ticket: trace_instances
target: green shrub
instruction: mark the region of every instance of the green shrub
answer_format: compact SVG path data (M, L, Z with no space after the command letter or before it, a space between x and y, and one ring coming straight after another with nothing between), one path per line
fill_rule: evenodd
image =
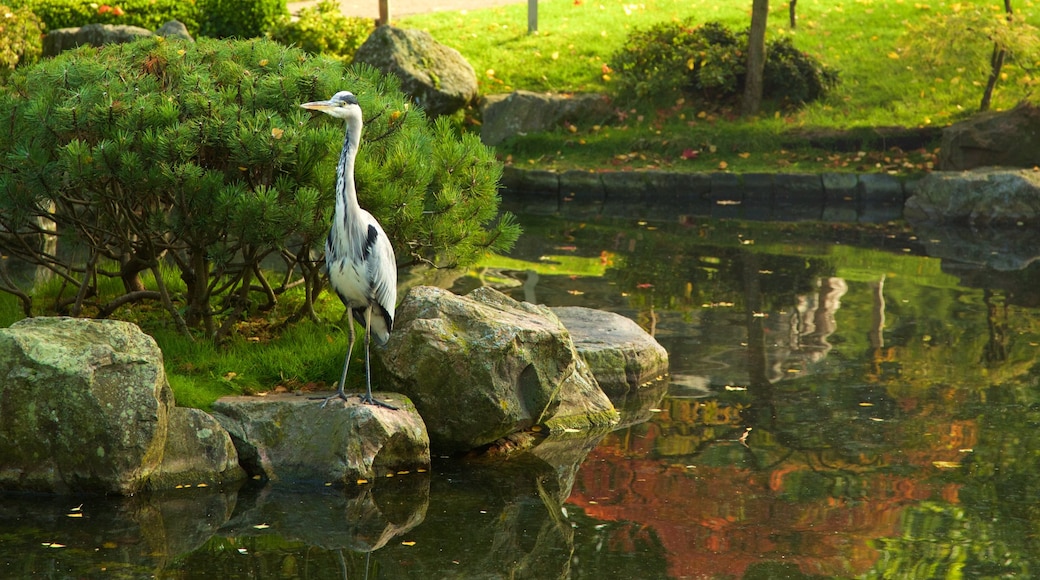
M41 19L48 30L81 26L92 23L134 25L154 31L170 20L177 20L183 23L193 35L199 32L199 9L192 0L121 0L108 3L89 0L22 0L21 5L29 9Z
M616 73L615 92L620 99L635 97L668 100L680 94L716 101L735 99L742 93L746 72L747 32L735 33L715 21L696 26L692 20L680 22L666 22L631 32L622 48L611 57L610 66ZM802 104L822 97L837 81L837 73L824 66L811 56L796 49L790 39L785 37L767 43L767 60L764 73L764 96L785 104Z
M4 77L18 65L34 62L40 55L42 51L42 24L39 18L26 8L12 9L0 4L0 78Z
M297 104L327 98L342 88L355 91L368 117L356 174L362 204L380 219L402 263L470 264L486 251L507 249L520 233L509 219L496 222L501 165L474 135L459 136L446 121L431 125L399 89L399 81L368 67L344 68L342 63L265 40L235 41L148 38L130 44L74 50L14 73L0 100L6 121L0 129L0 230L33 234L40 220L56 222L58 231L83 252L73 264L34 251L28 235L0 237L0 251L51 269L70 289L58 309L73 315L107 316L127 300L160 300L182 333L198 327L208 337L224 338L243 317L274 305L281 291L303 279L310 302L321 285L320 254L333 208L336 161L343 141L343 124L326 117L314 119ZM279 257L286 263L279 286L266 278L260 262ZM177 285L164 283L162 263L176 269ZM143 287L144 272L156 277L154 291ZM122 294L111 296L113 284L104 281L122 280Z
M287 15L280 18L268 33L272 39L284 45L297 47L313 54L321 54L338 57L348 62L352 60L354 54L373 30L374 24L370 18L347 17L342 14L337 3L330 0L323 0L315 6L301 10L297 19L293 20Z
M811 102L823 98L830 89L838 83L838 72L824 66L815 59L795 47L790 37L781 37L767 44L767 59L764 67L763 78L764 94L774 99L789 103L799 104Z
M197 0L199 9L203 17L200 34L211 37L248 39L262 36L283 17L288 15L286 0Z

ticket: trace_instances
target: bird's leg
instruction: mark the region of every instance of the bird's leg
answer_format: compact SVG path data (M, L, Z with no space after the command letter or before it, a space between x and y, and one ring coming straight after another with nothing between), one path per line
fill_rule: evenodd
M345 383L348 371L350 360L355 342L355 323L352 316L352 309L347 306L346 313L346 317L348 322L349 334L349 343L345 358L342 372L337 391L335 395L325 398L321 406L323 408L332 400L337 398L346 401L349 399L345 392Z
M365 334L364 338L365 354L366 388L366 393L358 397L365 403L384 407L391 410L397 410L398 408L385 402L374 399L371 388L370 350L372 306L365 310Z

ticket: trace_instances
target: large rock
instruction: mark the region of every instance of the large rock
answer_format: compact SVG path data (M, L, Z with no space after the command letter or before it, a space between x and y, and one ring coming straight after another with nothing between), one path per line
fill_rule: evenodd
M401 79L403 91L415 98L430 116L450 114L475 101L477 94L477 77L472 67L457 51L439 43L426 31L398 28L387 25L378 27L355 53L354 62L368 64L386 73L393 73Z
M283 483L353 483L360 479L383 477L398 470L429 466L430 460L429 441L425 425L410 401L396 394L383 394L379 397L399 407L396 411L354 401L346 403L332 401L323 409L319 401L291 393L261 397L223 397L213 404L214 416L231 435L238 453L240 463L250 476Z
M978 114L966 120L944 128L939 159L939 169L955 171L994 166L1023 167L1031 168L1040 165L1040 109L1029 103L1023 103L1008 111L997 111Z
M48 57L55 56L66 50L71 50L84 45L99 47L105 45L132 42L143 37L153 36L152 31L136 26L102 24L95 23L77 27L56 29L47 33L43 39L43 56ZM186 27L176 20L168 22L158 29L154 34L166 37L179 37L189 40L193 40Z
M522 90L507 94L489 95L484 98L481 107L482 116L481 139L486 145L493 146L501 143L510 137L527 133L549 131L566 123L584 123L602 124L614 117L615 113L608 96L598 94L556 95Z
M161 463L167 432L167 420L174 400L163 370L162 355L154 340L132 324L120 321L41 317L20 321L0 331L0 451L0 489L58 492L91 491L132 494L140 490Z
M988 169L959 172L932 172L912 185L911 196L905 203L904 218L912 222L953 223L965 223L976 225L1028 222L1035 222L1040 214L1040 172L1031 170Z
M149 489L170 489L203 485L221 487L244 480L246 476L238 461L238 455L229 434L214 417L198 409L174 407L169 414L167 434L162 461L157 471L149 479Z
M411 289L399 307L394 331L385 350L378 351L380 360L395 389L410 396L429 427L431 443L438 451L455 452L476 448L535 425L545 425L551 430L579 429L615 424L618 414L575 349L569 334L556 316L546 307L517 302L491 288L478 288L464 298L438 288L423 286Z
M613 399L645 386L668 371L668 355L664 347L632 320L619 314L582 307L558 307L552 309L569 332L579 353L588 364L603 391Z

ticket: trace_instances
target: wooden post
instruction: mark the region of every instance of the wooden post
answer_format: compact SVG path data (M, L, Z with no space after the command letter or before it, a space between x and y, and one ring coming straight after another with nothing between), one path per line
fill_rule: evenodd
M390 0L379 0L379 19L378 26L386 25L390 24Z
M537 0L528 0L528 30L529 34L537 32L538 28Z

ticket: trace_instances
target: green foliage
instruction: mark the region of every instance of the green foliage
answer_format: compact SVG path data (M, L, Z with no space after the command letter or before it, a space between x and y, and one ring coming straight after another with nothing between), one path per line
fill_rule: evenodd
M42 20L48 30L71 27L77 27L93 23L131 25L154 31L170 20L179 20L193 35L198 32L200 15L198 7L193 0L121 0L117 2L108 3L89 0L21 0L20 4L34 13Z
M714 101L733 99L742 93L746 67L747 32L735 33L716 21L698 25L691 19L678 22L662 22L645 29L635 29L629 34L625 44L611 59L610 67L617 72L615 92L620 98L673 97L679 93ZM764 97L788 104L801 104L822 98L837 81L837 73L795 47L788 37L767 42L767 58L764 77Z
M34 62L40 55L42 51L42 24L39 18L26 8L12 9L0 4L0 79L5 76L18 65Z
M288 16L286 0L198 0L198 8L203 17L200 34L211 37L222 38L236 37L242 39L261 37L282 18Z
M328 0L323 0L315 6L302 9L295 21L287 15L281 17L267 33L272 39L284 45L298 47L310 53L339 57L347 62L351 61L355 52L367 38L375 26L370 18L345 17L340 10L338 3Z
M297 104L325 98L346 87L356 92L368 118L356 172L362 204L380 219L403 263L466 264L488 250L507 250L520 232L508 218L495 226L501 166L475 136L459 137L445 121L431 126L400 91L398 81L368 67L348 68L328 58L313 58L268 40L183 42L156 38L98 49L82 48L16 73L0 101L10 120L0 132L0 228L27 234L40 233L38 220L52 221L85 252L85 263L64 263L22 242L30 236L0 239L0 250L53 270L72 290L58 309L74 315L88 311L105 317L128 300L160 299L182 332L201 327L206 336L221 338L251 312L271 308L282 292L302 278L308 289L307 313L320 286L320 252L333 206L335 167L343 138L343 127L329 118L313 119ZM259 264L268 257L281 257L289 274L278 287L267 280ZM126 294L103 303L106 278L121 279ZM143 272L153 273L155 292L144 292ZM176 275L163 276L163 263L176 266ZM166 277L184 281L184 286L171 286Z

